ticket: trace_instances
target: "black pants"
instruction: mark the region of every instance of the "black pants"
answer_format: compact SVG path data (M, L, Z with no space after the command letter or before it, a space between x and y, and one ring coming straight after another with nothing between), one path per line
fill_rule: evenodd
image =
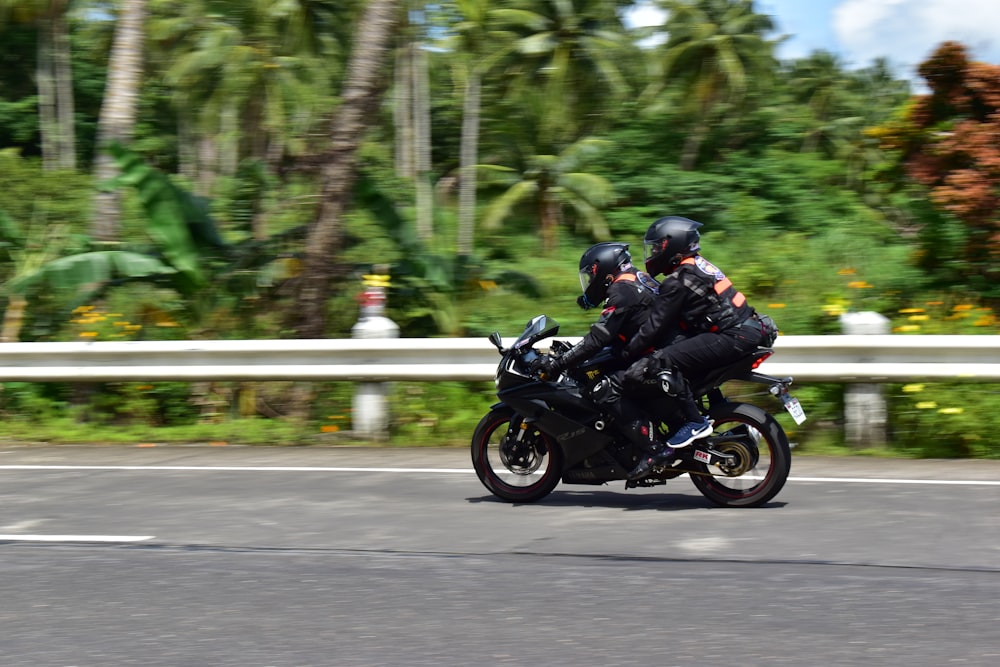
M747 355L763 342L763 331L756 320L748 320L743 326L719 333L704 333L681 338L656 353L662 358L688 378L697 377L705 371L732 363Z
M757 320L748 320L744 325L719 333L705 333L675 338L671 344L654 354L663 360L663 366L678 370L685 380L674 399L676 406L685 422L700 421L701 416L697 403L690 389L693 380L699 377L706 371L735 362L750 353L763 342L764 334ZM637 407L636 403L646 403L662 396L661 383L655 381L639 386L623 385L623 399L615 407L625 423L635 423Z

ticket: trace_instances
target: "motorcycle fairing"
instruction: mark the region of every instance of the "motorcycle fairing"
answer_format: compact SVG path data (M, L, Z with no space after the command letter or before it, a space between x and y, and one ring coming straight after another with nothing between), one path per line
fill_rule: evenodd
M599 421L600 415L592 402L575 393L555 388L547 383L514 386L499 392L498 397L506 404L522 415L525 419L534 423L558 443L564 454L564 470L601 451L614 440L611 436L587 423ZM564 412L573 415L581 415L580 420L566 416ZM549 405L555 404L556 409Z

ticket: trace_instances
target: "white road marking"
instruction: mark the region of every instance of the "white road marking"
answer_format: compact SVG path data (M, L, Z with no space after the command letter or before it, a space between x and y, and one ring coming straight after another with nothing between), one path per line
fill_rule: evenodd
M835 477L831 478L815 477L789 477L787 481L804 482L820 482L865 483L904 484L954 485L977 485L1000 486L1000 481L986 480L935 480L913 479L875 478L843 478Z
M152 539L156 536L112 535L75 535L69 534L65 535L21 534L0 534L0 541L30 541L53 542L138 542Z
M129 471L192 471L215 472L317 472L321 473L336 472L369 472L411 474L415 473L444 474L467 474L474 473L473 468L414 468L392 467L323 467L301 466L219 466L135 465L47 465L14 464L0 466L0 470L56 470ZM835 477L792 477L787 478L789 482L846 483L897 484L956 485L965 486L1000 486L1000 480L953 480Z
M318 467L296 466L179 466L163 465L141 466L130 465L116 466L44 465L16 465L0 465L0 470L96 470L115 471L206 471L259 472L374 472L401 473L470 473L475 471L471 468L463 469L433 468L387 468L365 467Z

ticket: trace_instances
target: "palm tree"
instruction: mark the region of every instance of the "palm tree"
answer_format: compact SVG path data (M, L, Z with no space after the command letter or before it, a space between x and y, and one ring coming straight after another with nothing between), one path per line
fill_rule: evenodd
M200 190L207 193L216 173L232 174L241 158L247 155L273 166L297 136L301 137L316 123L323 93L336 72L335 61L323 59L332 49L326 0L266 0L249 4L235 0L168 1L157 5L157 13L150 27L152 37L162 48L161 57L165 64L165 80L173 88L181 125L195 128L198 134Z
M76 155L73 86L70 52L70 42L67 21L71 0L0 0L0 24L9 21L34 25L37 29L37 47L36 78L38 90L39 123L42 146L43 165L47 169L76 169Z
M494 27L496 10L492 7L493 0L455 0L459 19L452 29L455 35L454 44L459 56L455 61L457 76L462 81L462 123L460 145L458 231L456 249L459 256L468 257L472 254L474 242L478 152L481 112L482 79L515 47L509 37Z
M512 97L544 90L541 132L550 142L549 146L565 147L583 136L596 133L613 119L612 112L628 90L619 65L619 58L629 42L615 1L605 0L519 0L510 8L496 9L493 15L516 35L517 57L509 64L508 83Z
M400 19L399 0L370 0L359 24L340 104L333 122L329 158L322 171L319 209L308 233L302 271L298 278L291 321L298 338L321 338L325 333L327 299L336 270L335 258L343 244L343 230L341 218L356 179L356 153L364 134L372 122L384 89L383 66L390 48L390 40Z
M773 53L778 40L768 40L765 35L775 29L771 17L755 12L753 0L661 0L660 6L669 13L664 28L670 37L658 50L659 77L647 93L657 94L666 86L676 81L681 85L692 105L697 118L682 150L681 169L693 169L718 107L725 101L735 107L745 98L752 85L759 86L771 77L777 66Z
M105 93L98 122L98 144L94 170L96 182L100 185L114 177L117 171L107 148L112 142L128 142L133 135L144 59L144 26L146 10L146 0L124 0L116 28L114 41L108 67L109 71ZM117 241L120 216L120 198L116 192L101 189L95 196L94 214L91 225L91 235L96 241Z
M524 205L531 207L540 222L540 231L545 252L552 252L557 246L557 231L567 209L573 210L573 218L579 231L587 232L596 240L605 240L611 235L600 211L612 198L612 184L601 176L582 170L584 160L608 144L604 141L588 138L575 143L557 155L533 155L524 160L519 168L485 165L479 168L490 177L491 182L505 186L506 190L492 202L486 212L483 223L486 228L495 228Z
M401 177L413 179L416 193L416 229L418 238L425 243L430 243L433 233L433 191L431 181L431 152L430 91L428 58L425 42L427 27L423 12L418 8L410 8L407 14L404 43L397 51L395 71L396 104L394 109L397 137L397 171Z
M845 110L844 99L847 94L850 80L838 58L834 54L824 51L816 51L807 57L792 63L789 83L794 96L797 101L806 105L812 115L813 127L807 131L802 147L803 152L815 151L823 138L828 138L842 116L839 112Z

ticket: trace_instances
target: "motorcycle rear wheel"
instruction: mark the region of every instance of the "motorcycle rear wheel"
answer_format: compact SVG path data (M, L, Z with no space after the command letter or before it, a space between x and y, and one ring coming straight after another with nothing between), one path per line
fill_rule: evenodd
M790 472L791 458L789 442L782 428L770 414L753 405L741 403L725 403L712 407L708 417L714 421L713 434L705 440L714 450L734 456L734 464L728 471L702 463L696 464L696 470L690 476L696 488L708 499L717 505L727 507L757 507L773 499L783 487Z
M481 482L489 491L502 500L513 503L530 503L545 498L558 484L561 477L563 462L562 450L553 439L530 424L524 423L520 415L510 408L503 406L492 410L481 419L474 432L471 444L472 463Z

